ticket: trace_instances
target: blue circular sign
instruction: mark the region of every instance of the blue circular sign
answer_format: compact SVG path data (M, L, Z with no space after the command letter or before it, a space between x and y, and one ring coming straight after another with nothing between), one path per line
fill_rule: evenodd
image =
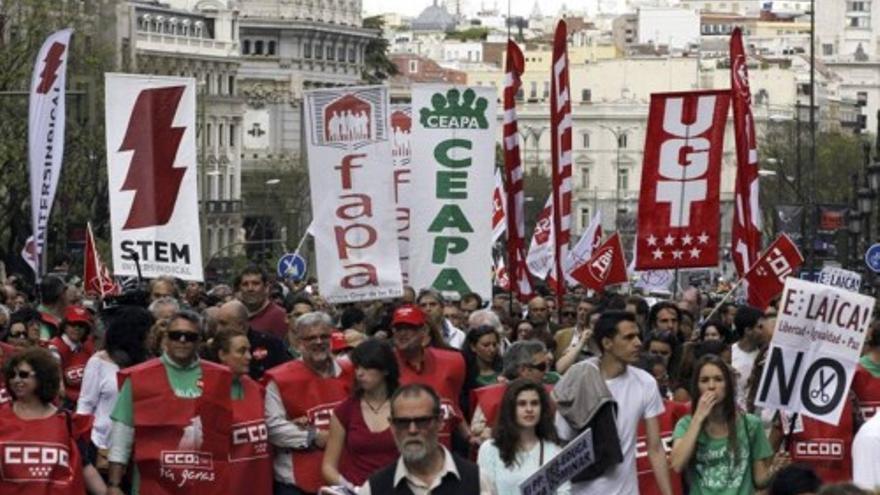
M307 271L307 266L304 257L297 253L289 253L284 255L279 259L277 267L277 274L279 278L290 281L297 282L302 280L305 278Z
M866 251L865 256L865 261L867 265L872 271L876 273L880 273L880 243L875 243Z

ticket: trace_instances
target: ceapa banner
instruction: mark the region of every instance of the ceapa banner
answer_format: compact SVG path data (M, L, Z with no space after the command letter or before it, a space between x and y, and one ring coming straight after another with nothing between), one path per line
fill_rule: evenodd
M838 288L788 277L778 308L778 315L764 370L757 390L756 405L771 410L776 409L791 413L798 413L834 425L838 424L867 332L875 302L874 298Z
M473 291L485 299L491 298L492 232L496 106L496 94L492 88L445 85L413 85L412 106L415 117L412 142L419 144L413 148L413 160L420 169L413 176L413 189L421 194L419 201L412 205L413 214L411 256L411 280L414 287L432 287L441 292L463 294Z
M331 303L349 302L397 297L403 294L398 243L398 229L395 223L394 204L389 200L395 191L392 181L395 165L392 159L392 141L387 88L379 86L305 91L305 119L313 218L312 234L314 238L320 292Z
M411 227L411 206L413 202L412 176L411 131L412 126L411 117L411 106L407 104L392 104L391 109L391 131L393 171L394 195L396 210L397 229L402 279L404 284L409 284L409 262Z
M713 267L717 266L719 258L720 214L720 183L724 133L730 99L730 90L652 94L649 115L638 210L638 225L636 270Z
M142 276L147 278L169 276L196 281L203 280L197 183L197 165L195 139L196 82L193 78L133 75L108 73L105 77L106 136L114 273L118 276Z

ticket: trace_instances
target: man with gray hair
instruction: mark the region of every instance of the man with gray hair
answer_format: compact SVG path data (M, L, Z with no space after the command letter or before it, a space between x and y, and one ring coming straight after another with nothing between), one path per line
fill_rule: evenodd
M240 301L233 299L221 305L216 311L215 318L217 325L217 331L221 330L239 332L247 336L250 346L252 358L249 365L249 376L256 380L260 380L266 371L289 360L284 344L279 338L267 333L254 331L249 324L249 314L246 306Z
M175 298L168 296L162 296L152 301L149 306L148 309L153 316L157 321L162 320L166 320L179 311L180 307L179 303Z
M528 379L537 383L542 383L548 367L546 346L541 342L536 340L517 341L512 344L503 357L503 364L502 375L506 380L505 382L478 388L471 392L471 402L474 406L474 412L471 423L471 431L473 435L478 435L482 441L492 438L492 429L496 423L502 399L508 383L520 378ZM471 315L473 319L476 312ZM551 386L547 385L549 392Z
M302 358L282 364L266 372L267 381L265 411L269 440L276 448L274 460L274 495L293 495L317 493L324 483L321 467L332 412L337 404L349 397L354 377L353 365L347 360L335 360L331 352L332 321L325 312L311 312L298 317L294 323L294 330Z

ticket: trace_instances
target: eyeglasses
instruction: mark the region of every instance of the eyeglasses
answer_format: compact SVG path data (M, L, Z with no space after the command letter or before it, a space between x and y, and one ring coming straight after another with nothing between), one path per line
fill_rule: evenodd
M169 330L166 334L169 340L174 341L193 343L199 340L200 336L197 332L182 331L178 330Z
M327 341L331 340L331 336L328 334L317 334L319 335L314 335L306 337L302 337L298 340L309 343L316 342L320 340L324 340Z
M34 371L17 370L12 370L8 375L9 379L13 379L17 378L21 380L25 380L36 375Z
M546 362L542 362L538 364L531 363L524 365L527 367L534 370L542 372L546 372L548 367L547 363Z
M433 416L409 417L397 417L391 418L391 422L394 427L399 430L408 430L413 423L418 430L427 429L437 417L432 415Z

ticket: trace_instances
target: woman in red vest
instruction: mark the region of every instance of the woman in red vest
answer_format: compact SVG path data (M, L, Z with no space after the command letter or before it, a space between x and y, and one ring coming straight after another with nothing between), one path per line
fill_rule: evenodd
M94 345L89 335L93 327L92 315L85 308L78 306L68 306L60 326L61 334L49 340L49 350L57 356L60 362L64 385L65 409L76 410L76 404L80 393L85 367L89 359L95 352Z
M223 329L217 332L211 342L211 350L219 362L229 367L233 374L232 397L233 420L228 465L219 471L225 478L219 485L228 493L237 493L253 495L272 495L272 462L269 450L268 435L264 415L264 395L262 387L248 376L249 367L251 359L250 344L246 334L236 331Z
M15 355L6 361L4 371L6 385L13 399L11 406L0 408L0 493L7 495L82 495L85 491L82 466L75 438L84 432L77 425L81 422L72 420L70 415L56 408L51 402L58 396L60 384L60 371L55 359L44 349L32 348Z

